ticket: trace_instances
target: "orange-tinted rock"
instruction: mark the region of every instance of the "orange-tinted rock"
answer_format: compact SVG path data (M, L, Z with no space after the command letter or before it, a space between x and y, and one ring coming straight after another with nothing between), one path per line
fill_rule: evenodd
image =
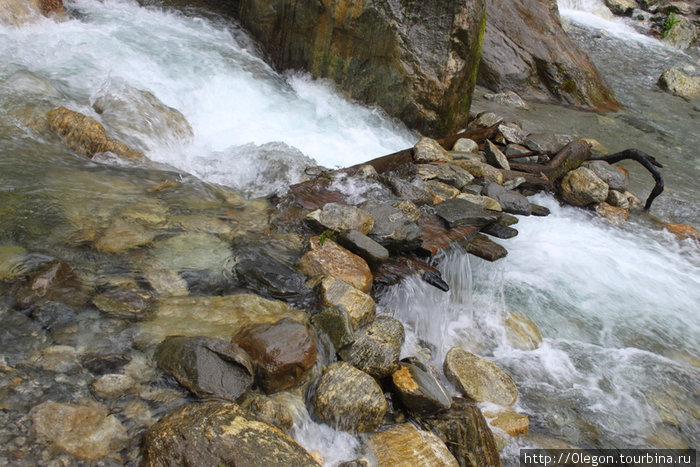
M62 0L40 0L40 8L43 15L47 16L53 13L61 13L65 12Z
M234 337L234 342L246 351L250 356L254 364L256 382L268 393L273 393L296 386L306 377L316 362L317 352L315 339L311 330L305 325L289 319L283 319L273 324L258 324L247 327Z
M41 268L15 294L19 303L23 306L28 306L43 298L48 300L60 302L72 306L79 306L84 304L87 300L87 287L82 283L73 270L68 264L60 260L56 260Z
M320 236L315 236L310 239L311 250L302 257L299 263L299 270L308 276L327 275L343 281L364 292L368 292L372 286L373 277L369 267L364 259L352 253L331 240L326 238L321 245Z
M492 426L502 430L511 436L518 436L527 434L529 430L529 420L527 416L518 413L509 408L504 411L492 414L490 413L484 413L487 417L496 417L490 422Z
M700 235L697 229L689 225L683 224L675 224L671 223L661 222L661 226L666 230L672 233L681 239L687 238L691 238L696 240L700 240Z

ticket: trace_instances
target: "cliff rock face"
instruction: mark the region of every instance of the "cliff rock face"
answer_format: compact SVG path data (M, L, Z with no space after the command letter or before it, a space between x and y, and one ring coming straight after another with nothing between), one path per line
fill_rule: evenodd
M282 69L307 69L316 77L329 78L351 97L366 103L376 104L411 127L427 134L442 135L462 128L467 120L480 57L482 39L486 17L485 0L434 0L429 2L404 0L239 0L232 2L233 12L241 23L263 46L276 66Z
M602 81L597 71L586 55L566 33L561 26L556 0L487 0L488 22L483 42L482 62L479 71L479 83L496 92L514 91L524 97L546 101L553 100L577 107L606 111L617 110L619 106L612 93Z

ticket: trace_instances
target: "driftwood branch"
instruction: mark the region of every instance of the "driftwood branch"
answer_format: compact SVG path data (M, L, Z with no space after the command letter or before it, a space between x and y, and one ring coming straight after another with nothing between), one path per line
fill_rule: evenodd
M655 185L646 201L644 209L648 211L654 199L664 191L664 183L662 175L656 168L664 168L654 157L642 151L635 149L628 149L620 152L605 156L592 157L590 160L600 160L605 161L611 164L625 160L633 160L638 162L651 173L655 181Z
M511 170L543 176L546 181L553 183L570 171L580 166L590 155L590 145L581 139L568 144L548 162L544 164L532 163L510 163Z

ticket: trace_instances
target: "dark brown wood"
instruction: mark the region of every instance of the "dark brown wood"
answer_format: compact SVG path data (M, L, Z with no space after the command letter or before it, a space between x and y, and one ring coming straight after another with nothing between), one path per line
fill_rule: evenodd
M448 246L452 243L466 237L468 238L476 234L480 228L473 226L463 226L452 228L447 227L443 221L436 215L431 213L422 213L421 217L418 222L423 232L423 241L420 250L432 256L436 254L442 249Z
M554 183L568 172L580 166L590 155L590 145L581 139L570 143L566 146L548 162L544 164L528 163L510 163L511 169L516 171L539 175L543 175L549 182Z

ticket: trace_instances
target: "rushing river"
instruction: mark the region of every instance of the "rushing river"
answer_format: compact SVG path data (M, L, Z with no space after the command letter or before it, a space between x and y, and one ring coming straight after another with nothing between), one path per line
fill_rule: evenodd
M83 275L98 284L100 275L126 273L144 260L135 256L121 262L85 250L80 240L99 226L74 226L88 217L98 223L128 204L148 200L185 214L195 206L219 217L231 211L217 185L254 197L276 192L302 178L308 165L347 166L413 145L417 136L379 111L349 102L328 85L301 74L279 74L266 64L250 39L240 29L215 18L202 18L127 1L68 1L68 19L57 21L46 19L20 27L0 26L0 246L27 250L37 262L46 254L71 260ZM507 465L514 464L519 447L554 445L555 440L581 447L697 447L699 439L700 335L700 248L690 240L678 240L641 216L622 228L612 226L578 209L560 206L551 197L539 196L535 201L553 210L548 218L521 218L518 237L505 243L510 255L494 264L452 249L436 261L452 290L446 294L412 278L388 290L379 305L406 323L408 334L403 356L425 354L425 341L431 349L430 361L438 369L448 349L458 344L496 362L512 375L521 393L515 409L530 416L532 436L509 440L503 455ZM571 33L586 47L627 110L606 117L534 103L530 111L514 111L477 98L475 110L493 109L523 122L527 130L549 129L598 139L612 151L637 146L664 162L667 191L655 202L656 215L665 220L700 225L697 183L700 173L697 105L655 90L655 80L668 64L692 66L691 58L638 34L628 25L595 14L598 2L562 3ZM154 162L147 165L118 163L108 157L93 162L71 154L43 132L39 116L59 104L102 120L108 130L142 151ZM175 134L164 124L147 125L133 120L133 114L98 116L92 105L103 98L129 103L134 90L145 90L184 115L193 129L191 138ZM308 448L322 452L329 466L363 453L362 440L311 421L301 400L296 400L296 439ZM93 310L78 314L74 340L49 333L45 344L71 342L82 352L114 346L114 352L130 348L135 333L130 326L108 324ZM504 321L511 311L526 316L538 326L545 340L538 349L526 351L514 348L506 336ZM47 398L73 400L90 394L78 374L39 374ZM14 395L1 387L0 407L30 408L30 390ZM261 208L253 202L236 210L237 219L256 232ZM641 198L650 187L647 173L632 169ZM174 193L152 194L149 188L173 180L180 184ZM2 364L15 364L21 349L2 349ZM0 433L5 446L21 436L10 429ZM18 341L36 351L39 344ZM148 352L135 344L134 355ZM0 282L0 293L10 290Z

